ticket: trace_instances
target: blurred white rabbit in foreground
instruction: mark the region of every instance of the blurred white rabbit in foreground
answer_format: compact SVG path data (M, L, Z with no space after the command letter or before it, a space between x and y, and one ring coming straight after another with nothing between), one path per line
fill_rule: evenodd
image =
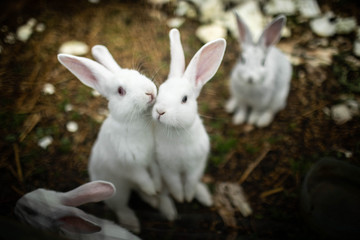
M65 193L42 189L38 189L26 194L16 202L15 214L24 222L38 229L58 232L66 237L70 239L99 240L133 240L140 239L123 228L110 221L98 218L85 212L75 207L92 202L98 202L110 198L115 192L115 188L111 183L103 181L94 181L80 186L75 189Z
M90 180L103 180L112 182L115 186L118 193L111 198L105 201L116 213L121 224L135 232L140 232L140 224L135 214L128 206L131 190L135 190L148 202L153 206L157 207L157 202L154 196L161 187L161 177L154 156L155 145L151 117L151 108L154 104L157 93L156 85L149 79L135 70L123 69L117 64L108 50L105 46L97 45L92 48L92 54L98 62L85 58L62 54L58 54L59 61L67 68L84 84L96 90L107 99L110 113L108 117L103 123L91 153L89 167Z
M159 88L159 93L155 104L152 111L152 115L155 123L156 156L165 184L165 191L161 194L159 207L161 212L171 220L176 217L176 210L167 194L168 190L178 202L191 201L194 197L206 206L212 205L212 197L204 183L200 182L202 176L205 168L210 146L209 138L201 119L197 110L197 99L203 86L214 76L222 60L225 51L226 43L225 39L218 39L204 45L194 56L186 69L183 49L180 38L180 34L177 29L173 29L169 32L171 52L171 58L170 71L167 79Z
M226 105L226 111L230 113L234 112L233 123L238 124L247 123L256 125L258 127L266 127L272 122L274 117L277 112L285 108L292 74L292 67L286 56L278 49L274 46L279 40L281 35L281 31L286 21L285 16L281 16L273 20L264 30L258 42L254 44L250 31L246 25L236 13L241 51L240 57L232 72L230 80L230 98Z

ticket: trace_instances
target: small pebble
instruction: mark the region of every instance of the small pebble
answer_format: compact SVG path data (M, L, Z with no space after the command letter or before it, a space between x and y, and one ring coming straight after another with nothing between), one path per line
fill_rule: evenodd
M66 125L67 131L71 132L75 132L78 131L78 124L76 122L72 121L68 122Z
M319 18L314 19L310 22L310 26L313 32L319 36L324 37L330 37L336 34L336 20L335 16L332 12L328 12L323 16Z
M177 18L172 18L167 21L167 24L169 28L179 28L185 21L185 19L183 18L175 17Z
M35 28L35 31L39 32L43 32L44 31L46 27L44 23L38 23Z
M14 44L16 41L16 35L14 33L10 32L6 35L6 36L4 40L5 43L10 44Z
M207 25L199 26L195 33L198 38L204 43L214 40L218 38L225 38L227 34L227 30L223 27L221 25L215 24L211 24Z
M80 41L72 40L74 41L69 41L62 44L59 49L59 53L62 53L74 55L86 55L84 54L88 53L89 49L88 45Z
M45 85L44 83L43 89L43 93L47 95L51 95L55 93L55 89L54 85L53 85L50 83L46 83Z
M64 110L66 111L64 112L69 112L73 110L73 105L71 104L66 104Z
M52 144L53 140L54 139L50 136L46 136L42 138L38 141L38 146L42 147L41 148L45 149L50 145Z
M92 90L92 93L91 91L92 96L97 97L101 96L101 94L96 90Z

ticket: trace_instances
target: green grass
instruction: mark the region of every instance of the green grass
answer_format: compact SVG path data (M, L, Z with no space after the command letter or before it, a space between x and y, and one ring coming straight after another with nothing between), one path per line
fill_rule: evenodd
M216 166L217 166L223 162L226 157L226 156L232 149L236 148L237 143L237 139L228 136L225 138L224 136L218 135L212 135L211 138L211 143L213 147L213 149L210 158L210 162Z

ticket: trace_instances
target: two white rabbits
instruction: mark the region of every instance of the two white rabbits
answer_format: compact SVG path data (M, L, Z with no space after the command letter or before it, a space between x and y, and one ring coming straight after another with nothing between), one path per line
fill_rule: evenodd
M58 60L67 68L84 84L96 90L108 100L109 115L103 123L91 153L89 165L90 180L103 180L111 182L115 185L117 192L113 197L105 200L109 207L115 211L121 224L134 232L140 232L140 224L134 212L128 206L128 201L132 190L137 191L143 199L156 208L157 203L155 195L161 188L161 177L155 159L155 147L151 114L151 108L156 100L157 88L152 81L137 71L128 69L122 69L115 61L106 47L99 45L92 47L92 53L97 62L86 58L63 54L58 54Z
M277 112L285 108L292 74L292 67L286 56L278 49L274 46L279 40L281 35L281 31L286 21L285 16L280 16L273 20L264 30L257 43L254 43L250 32L247 26L239 16L235 13L239 34L239 40L241 48L241 54L239 59L232 72L230 80L230 94L231 96L226 105L226 111L230 113L234 112L233 123L237 125L247 122L258 127L266 127L272 122L274 117Z
M87 203L98 202L110 198L115 194L116 190L112 183L103 181L94 181L82 185L68 192L57 192L45 189L37 189L26 194L17 201L15 208L15 214L19 217L21 221L41 230L57 232L69 239L74 239L78 240L82 239L93 240L118 240L122 239L131 240L139 240L139 238L116 224L108 220L98 218L87 213L76 207Z
M210 148L209 137L198 113L197 106L197 99L203 86L214 76L221 62L225 52L226 42L224 39L218 39L205 44L193 57L185 70L185 59L178 29L172 29L169 34L170 39L171 57L170 71L167 80L159 87L159 91L157 99L152 111L152 115L155 122L156 157L164 180L164 185L165 192L162 193L159 206L162 213L169 219L174 219L176 216L176 210L167 195L168 190L178 202L190 201L195 197L198 201L207 206L212 205L212 198L205 185L200 181L205 169L206 163Z
M92 53L97 62L86 58L63 54L58 55L59 61L75 75L82 83L96 90L108 99L110 114L102 125L96 141L91 152L89 167L90 180L105 180L113 183L117 190L116 194L105 202L117 213L120 223L136 233L140 230L140 225L135 213L127 206L131 190L136 190L142 198L153 206L158 208L170 219L175 219L176 211L169 196L168 191L181 203L185 199L190 202L195 196L199 201L208 206L212 204L211 196L206 187L200 180L204 171L210 147L209 138L197 112L197 99L204 84L211 79L218 69L224 54L226 43L223 38L204 45L195 55L185 70L185 60L178 30L174 29L170 31L171 53L171 66L168 80L160 86L160 93L158 97L156 87L152 81L135 70L123 69L116 63L106 47L98 45L92 48ZM156 104L152 111L152 115L156 122L155 136L151 116L151 109L156 99ZM153 196L161 190L160 198Z

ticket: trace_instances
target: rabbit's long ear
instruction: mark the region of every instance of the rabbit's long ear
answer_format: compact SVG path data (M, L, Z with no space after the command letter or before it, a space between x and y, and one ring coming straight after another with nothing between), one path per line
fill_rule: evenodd
M271 46L276 44L280 39L281 35L281 31L286 22L286 17L282 15L272 21L272 22L267 25L259 39L259 40L258 44L262 47L266 49Z
M121 68L114 59L110 52L109 51L105 46L101 45L95 45L92 49L92 54L95 59L104 66L112 72L115 73L121 70Z
M171 60L170 67L170 71L168 77L169 78L176 77L180 77L184 74L185 66L185 59L183 50L181 42L180 35L179 31L176 29L171 29L169 33L170 42Z
M218 69L223 58L226 46L226 41L223 39L217 39L206 44L196 53L190 62L184 74L184 78L188 79L194 84L195 90L198 96L203 85L213 77Z
M249 45L253 44L253 40L252 35L249 29L245 23L238 14L234 10L234 12L236 19L238 30L239 35L239 39L238 39L241 46L245 45Z
M112 183L103 181L93 181L80 186L77 188L63 194L62 203L67 206L79 206L86 203L93 202L97 202L110 198L115 192L116 191L114 186Z
M109 80L113 75L109 70L100 64L94 61L87 58L81 57L77 57L72 55L64 54L59 54L58 57L59 62L62 64L80 80L84 84L98 91L103 95L106 96L105 82Z

